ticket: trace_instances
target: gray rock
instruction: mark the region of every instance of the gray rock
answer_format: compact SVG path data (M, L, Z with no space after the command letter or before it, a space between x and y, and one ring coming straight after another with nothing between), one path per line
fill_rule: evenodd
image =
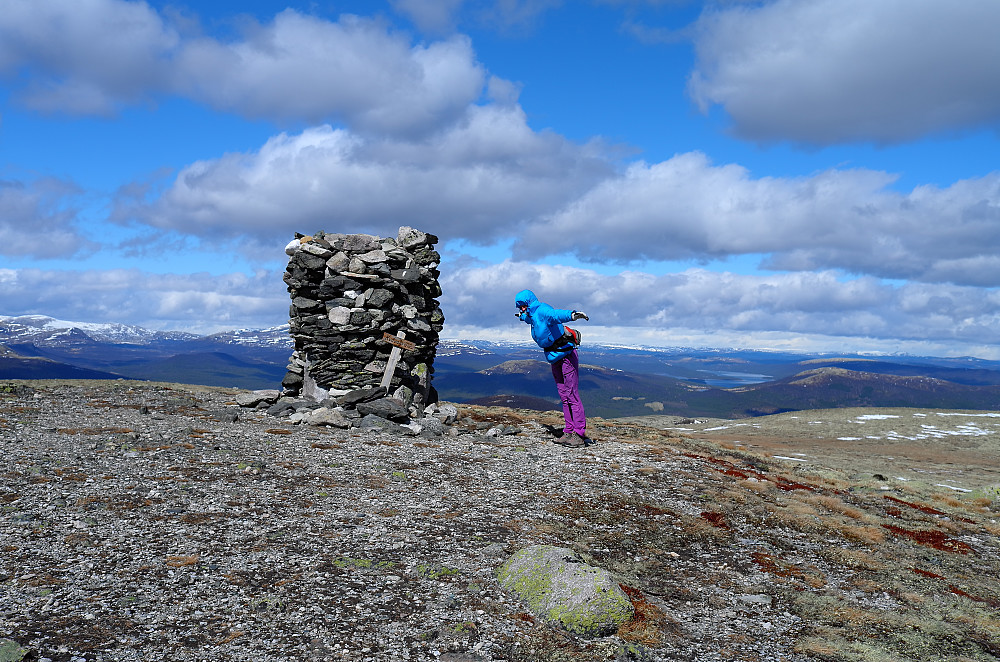
M390 291L383 289L375 289L368 299L368 306L371 308L381 309L387 305L394 297Z
M440 436L444 434L445 430L444 424L438 419L432 416L427 416L416 421L422 428L421 433L427 435Z
M272 404L276 402L280 396L280 391L276 389L269 389L265 390L257 390L241 394L236 397L236 404L242 407L253 408L264 402L268 402Z
M325 260L331 257L332 251L325 246L314 242L307 242L300 245L300 250L304 252L321 258Z
M438 403L431 414L432 415L446 425L452 425L457 420L458 412L457 408L453 405L448 403Z
M298 400L288 397L282 397L274 404L267 409L267 413L273 416L280 417L287 416L295 412L301 404Z
M295 297L292 301L292 305L296 308L304 310L313 310L321 307L322 303L316 300L299 296L301 297Z
M386 396L386 389L379 386L374 387L353 390L337 398L337 403L343 406L348 407L355 406L360 403L374 400Z
M325 265L325 259L315 255L312 255L301 251L296 253L295 257L292 259L296 262L305 270L310 272L323 269Z
M303 417L303 422L309 425L318 426L329 426L344 429L351 427L351 422L340 409L332 409L325 407L320 408L309 412Z
M420 278L420 273L418 269L414 268L409 268L405 269L391 270L391 277L395 280L404 283L416 283Z
M423 232L407 226L399 227L397 238L397 243L404 248L408 250L428 244L428 235Z
M14 641L7 639L0 639L0 662L19 662L27 657L29 652Z
M388 420L399 422L404 422L408 420L409 416L407 407L400 401L394 398L387 397L367 402L362 402L357 405L357 410L364 416L372 414Z
M380 249L375 250L364 253L357 256L361 261L367 264L373 264L383 262L387 259L385 252Z
M359 427L363 430L378 430L396 435L404 434L404 429L398 424L370 413L363 417L360 422Z
M336 273L348 269L350 258L345 252L341 251L336 253L326 261L326 267L332 272Z
M585 564L572 549L543 545L533 545L517 552L497 570L497 576L502 586L525 605L538 618L580 636L593 638L613 635L620 626L634 617L634 606L617 581L605 570Z
M328 314L328 318L334 325L345 325L350 321L351 315L351 308L339 306L330 310Z
M407 328L419 331L426 332L430 332L432 329L430 325L424 321L420 319L412 319L407 321Z
M497 437L517 435L521 432L520 428L512 425L499 425L489 429L486 434L489 437Z
M238 412L234 411L226 411L224 412L220 412L215 415L215 419L221 422L228 423L234 423L239 421L239 416Z
M333 242L334 248L349 252L365 252L377 249L381 247L381 243L374 236L361 234L344 235L344 237Z

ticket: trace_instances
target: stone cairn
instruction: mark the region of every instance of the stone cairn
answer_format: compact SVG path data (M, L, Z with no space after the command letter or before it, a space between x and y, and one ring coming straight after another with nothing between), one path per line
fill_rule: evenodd
M296 235L286 248L289 259L284 278L291 298L289 331L295 346L282 385L281 399L271 408L278 414L305 409L315 414L318 403L343 415L345 408L354 411L360 403L383 401L376 414L394 421L423 417L425 408L437 400L431 384L434 357L444 318L437 299L442 293L438 282L440 255L433 248L438 238L409 227L401 227L396 238L381 238L364 234L335 234L319 232L311 236ZM283 412L277 412L283 401L286 405Z

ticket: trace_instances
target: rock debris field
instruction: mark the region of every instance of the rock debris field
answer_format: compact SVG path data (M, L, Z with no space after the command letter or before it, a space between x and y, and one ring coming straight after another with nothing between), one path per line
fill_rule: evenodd
M234 403L240 391L137 382L42 382L8 384L0 397L0 505L0 659L69 661L124 660L706 660L997 659L998 544L990 500L934 502L936 516L913 507L919 496L895 492L888 502L877 481L794 474L806 470L731 453L665 430L608 420L592 420L589 446L573 450L551 443L559 414L458 406L458 418L438 433L298 425ZM608 637L584 639L544 623L500 587L495 572L513 553L535 543L572 547L589 563L614 573L635 606L635 619ZM936 547L897 533L882 523L887 516L899 530L928 530L948 520Z

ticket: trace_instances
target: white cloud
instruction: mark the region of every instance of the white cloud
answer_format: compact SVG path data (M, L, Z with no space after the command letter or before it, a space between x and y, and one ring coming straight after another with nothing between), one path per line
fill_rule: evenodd
M48 112L108 115L121 103L134 103L161 89L167 80L170 54L178 45L179 38L145 2L123 2L119 0L7 0L0 15L0 73L16 76L24 66L32 71L25 87L18 90L17 97L29 107Z
M357 129L404 134L425 132L454 121L482 94L486 79L484 70L475 60L469 39L459 36L426 45L411 46L406 36L389 32L382 23L347 15L335 23L287 10L277 15L271 24L259 26L242 41L230 44L207 38L188 42L177 57L176 88L219 109L229 110L251 117L315 122L340 118Z
M1000 293L979 288L924 284L891 285L871 278L844 280L832 272L748 276L695 269L663 276L628 271L608 276L586 269L506 261L497 265L459 267L443 264L441 305L446 317L445 337L528 339L527 330L514 316L513 295L521 289L532 288L541 299L557 307L588 311L591 321L578 323L590 342L708 346L766 347L793 350L861 351L865 350L996 355L997 329L1000 324ZM0 269L0 308L6 315L39 314L80 321L133 323L155 328L208 333L229 328L274 326L286 321L288 301L279 272L213 274L154 274L137 270L57 271Z
M431 138L416 140L376 139L325 126L272 138L259 151L195 163L183 169L163 195L151 202L120 200L115 216L213 241L241 238L247 252L264 243L276 244L297 232L348 230L393 234L401 223L419 226L447 240L462 239L485 244L515 239L514 258L535 259L554 254L574 254L586 262L620 262L723 259L737 255L763 256L763 268L785 271L837 270L886 278L998 287L1000 278L1000 173L957 182L946 188L921 186L908 193L891 190L895 175L869 170L833 170L799 178L755 177L739 165L713 165L703 153L681 154L659 164L634 163L618 176L598 145L578 146L552 133L531 131L517 104L472 107L465 121Z
M0 255L16 257L52 258L65 257L88 252L95 248L95 244L81 236L78 229L77 217L78 209L73 205L81 192L74 184L51 178L43 178L28 182L0 180Z
M534 258L558 252L573 253L584 260L629 262L639 260L716 259L734 255L765 254L769 268L785 270L837 269L889 278L903 278L1000 287L1000 269L983 270L994 265L1000 250L1000 173L958 182L947 188L919 187L906 195L889 189L893 175L869 170L833 170L799 178L755 177L739 165L713 166L702 153L687 153L657 164L634 163L621 177L604 180L586 194L527 230L515 246L515 258Z
M400 225L413 225L446 238L469 238L481 242L512 235L519 223L563 205L612 172L609 163L599 156L598 147L578 146L554 134L531 131L518 105L473 107L464 121L430 139L417 141L367 138L325 125L294 135L282 134L269 140L257 153L228 155L219 159L195 163L181 170L172 186L151 204L121 200L116 217L135 219L157 227L207 238L246 235L274 242L289 238L293 232L334 231L345 229L395 234Z
M737 135L762 142L787 140L818 145L859 141L894 143L937 133L1000 126L1000 42L995 33L1000 21L1000 4L992 0L963 0L959 2L892 0L774 0L705 12L696 28L697 64L690 81L690 93L703 110L716 103L726 109Z
M167 94L179 94L221 110L277 121L343 121L358 129L410 135L432 131L455 120L482 95L487 78L466 37L456 36L444 41L412 45L407 37L376 21L349 16L333 22L287 9L266 24L247 23L242 38L231 42L180 33L145 3L114 0L7 0L0 15L0 72L15 84L15 96L28 107L43 111L76 114L113 114L123 106Z
M775 334L796 334L815 337L854 339L859 347L874 339L884 348L893 341L977 345L997 344L1000 319L1000 293L972 287L924 284L891 285L872 278L842 280L835 272L826 272L748 276L697 269L661 276L632 272L606 276L584 269L511 262L491 266L469 267L442 274L442 306L450 328L467 330L497 327L516 334L520 322L513 317L513 294L524 288L532 289L544 301L558 308L585 310L592 319L581 328L592 327L590 336L608 342L635 342L613 334L629 328L628 335L669 338L671 328L710 337L743 337L749 346L761 346L760 339Z
M227 329L278 325L287 321L288 299L279 273L260 272L251 276L238 273L221 276L204 273L186 274L153 274L132 269L97 271L21 270L0 270L0 309L7 315L40 314L68 320L99 323L114 322L136 324L153 329L172 329L200 333L208 333Z

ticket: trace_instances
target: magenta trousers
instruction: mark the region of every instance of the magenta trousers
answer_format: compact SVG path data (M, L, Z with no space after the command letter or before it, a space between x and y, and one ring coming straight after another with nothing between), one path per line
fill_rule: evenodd
M563 407L565 423L564 432L577 434L585 438L586 424L586 418L584 408L579 393L579 366L577 350L572 350L570 354L551 365L552 372Z

